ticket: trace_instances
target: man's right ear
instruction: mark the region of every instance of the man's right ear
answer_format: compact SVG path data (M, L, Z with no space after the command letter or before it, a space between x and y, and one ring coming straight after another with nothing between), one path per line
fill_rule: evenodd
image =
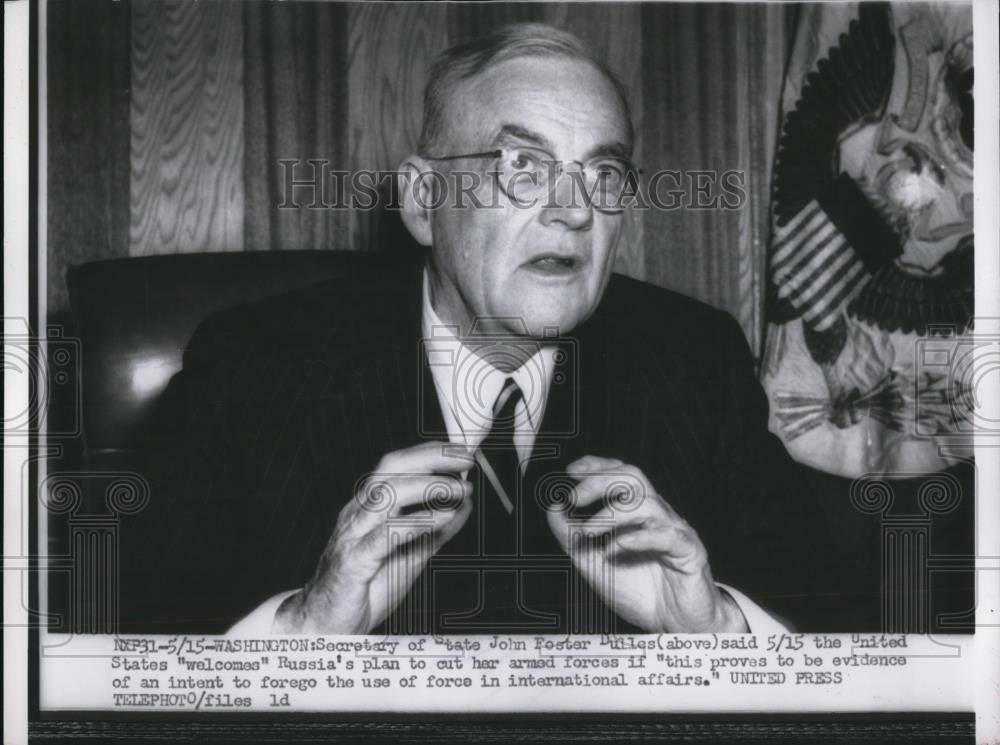
M402 220L413 237L418 243L424 246L432 245L433 230L431 218L431 211L435 202L435 179L431 174L433 169L428 161L416 155L411 155L404 160L397 170L397 186L402 209Z

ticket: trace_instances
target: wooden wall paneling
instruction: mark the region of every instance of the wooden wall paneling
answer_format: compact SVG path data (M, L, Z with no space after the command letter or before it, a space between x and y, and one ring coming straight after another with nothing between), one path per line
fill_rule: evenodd
M553 3L546 6L545 21L575 34L589 43L604 60L626 88L635 132L633 160L643 168L642 88L643 70L641 48L641 5L637 3ZM616 258L615 270L639 279L646 279L644 255L645 248L643 232L644 210L633 210L625 213L625 223Z
M463 43L488 34L505 24L519 22L544 22L550 9L549 3L513 2L460 2L447 4L448 46Z
M81 3L70 0L50 0L47 6L47 133L48 169L46 180L48 212L47 225L47 297L50 316L66 310L69 302L64 273L69 266L94 260L128 256L129 174L129 96L130 74L129 50L130 4L108 0Z
M689 6L645 5L642 10L642 53L647 68L643 84L643 118L641 126L644 133L646 169L654 172L667 169L680 171L691 163L691 158L687 151L686 141L697 124L684 121L685 112L692 112L699 103L698 88L687 84L683 76L678 73L688 61L690 49L678 41L685 36L678 31L693 22L695 12ZM666 211L653 206L645 216L646 251L644 256L647 274L651 281L684 292L688 284L683 273L690 238L687 224L680 210ZM655 187L662 200L668 200L670 190L681 187L668 180L661 180Z
M682 192L680 203L669 209L650 208L644 219L647 279L736 313L737 307L739 213L716 208L700 209L692 201L695 196L692 182L696 171L720 173L739 167L739 140L733 94L751 61L743 59L733 48L735 33L734 7L729 5L654 3L642 7L642 45L645 64L643 95L644 162L649 171L668 169L682 172L681 184L665 178L658 189L662 199L669 204L668 191L676 188Z
M448 46L446 15L447 6L439 3L384 4L380 3L353 3L348 6L348 61L347 66L349 126L347 133L349 168L356 169L394 171L405 157L416 149L422 118L422 95L433 59ZM408 249L413 245L397 211L381 208L373 210L355 209L351 211L351 240L354 248ZM391 184L385 180L380 190L381 204L385 204Z
M239 3L200 3L177 0L135 0L132 4L132 59L130 213L129 246L131 255L243 249L244 198L242 172L243 150L243 102L242 79L243 33Z
M696 15L696 24L690 45L694 46L687 60L694 65L686 70L690 83L699 86L701 94L695 128L689 132L699 157L688 168L707 171L713 197L719 196L718 181L726 172L741 171L745 158L744 141L738 116L738 92L746 75L750 61L742 58L735 45L740 5L705 5ZM697 296L736 315L738 311L738 283L740 255L744 248L740 234L740 218L747 205L734 211L716 205L703 210L696 205L683 210L695 231L693 236L697 251L687 258L695 260L687 267L697 270L686 279ZM688 186L695 200L697 184L689 180ZM691 77L692 69L699 73Z
M347 170L347 42L347 3L281 3L244 2L244 123L245 245L248 250L281 249L348 249L353 247L349 237L350 216L346 210L326 208L339 199L329 175L330 169ZM286 194L286 176L303 182L318 178L327 182L318 189L298 187ZM308 161L327 161L328 165L310 165ZM298 161L297 165L281 165L281 161Z

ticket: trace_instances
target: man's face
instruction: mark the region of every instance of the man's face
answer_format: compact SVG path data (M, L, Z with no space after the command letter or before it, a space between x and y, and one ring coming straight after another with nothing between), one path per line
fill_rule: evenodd
M524 333L540 338L547 327L566 333L591 315L606 287L623 221L622 213L605 213L588 206L579 189L573 196L571 178L568 174L558 182L554 200L542 195L533 207L516 206L489 176L476 192L486 207L454 206L455 199L449 195L448 206L432 211L431 283L435 310L444 322L460 324L461 333L468 333L472 319L510 319L488 325L493 333ZM629 150L626 116L611 84L598 70L584 62L559 58L514 58L492 68L462 87L449 112L452 137L445 156L522 145L541 147L558 160L584 162L595 156ZM454 162L452 170L492 171L490 161L471 159Z

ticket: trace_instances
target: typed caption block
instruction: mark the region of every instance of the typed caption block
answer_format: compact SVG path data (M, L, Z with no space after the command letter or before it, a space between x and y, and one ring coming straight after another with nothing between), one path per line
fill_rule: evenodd
M564 711L753 710L768 708L795 710L972 710L972 638L858 634L690 635L661 634L608 636L294 637L243 638L176 636L82 637L48 636L41 656L42 708L135 711L417 711Z

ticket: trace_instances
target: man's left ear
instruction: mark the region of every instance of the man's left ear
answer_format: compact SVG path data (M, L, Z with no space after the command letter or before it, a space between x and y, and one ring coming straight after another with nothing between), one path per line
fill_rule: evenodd
M430 246L432 242L431 208L434 203L434 180L426 175L433 170L428 161L415 154L406 158L397 169L397 186L402 209L402 220L415 240L423 246Z

